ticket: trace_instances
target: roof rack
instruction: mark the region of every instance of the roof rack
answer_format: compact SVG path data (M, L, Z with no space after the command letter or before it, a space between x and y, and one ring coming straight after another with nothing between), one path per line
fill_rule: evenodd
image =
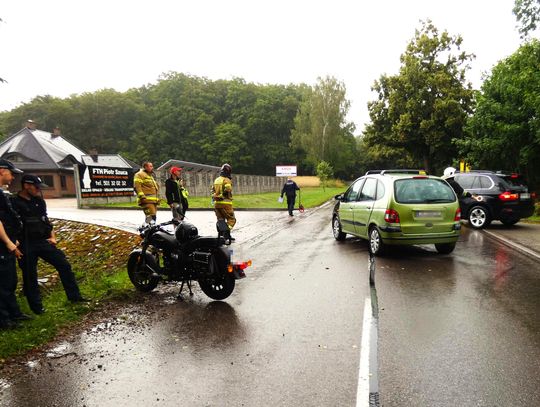
M428 175L427 171L423 170L415 169L388 169L386 170L368 170L365 175L376 174L384 175L387 174L413 174Z
M495 173L494 171L490 170L471 170L467 171L455 171L455 173ZM499 170L497 173L501 173Z

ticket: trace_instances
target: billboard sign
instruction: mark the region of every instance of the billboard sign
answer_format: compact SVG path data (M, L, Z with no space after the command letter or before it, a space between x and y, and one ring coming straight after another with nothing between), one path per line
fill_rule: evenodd
M81 198L112 197L129 196L133 196L134 192L133 185L133 170L130 168L118 168L91 166L80 167L80 184Z
M276 166L276 176L297 176L297 166L295 165L291 165L287 166Z

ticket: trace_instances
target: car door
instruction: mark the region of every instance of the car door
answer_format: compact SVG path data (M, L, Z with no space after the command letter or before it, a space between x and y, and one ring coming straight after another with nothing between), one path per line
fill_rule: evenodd
M343 231L351 234L355 234L354 220L353 216L353 212L356 206L358 194L364 182L364 178L360 178L353 183L345 193L340 203L339 208L339 217Z
M368 232L367 228L376 198L377 182L376 178L366 178L365 182L363 183L362 188L353 209L353 219L357 236L367 237Z

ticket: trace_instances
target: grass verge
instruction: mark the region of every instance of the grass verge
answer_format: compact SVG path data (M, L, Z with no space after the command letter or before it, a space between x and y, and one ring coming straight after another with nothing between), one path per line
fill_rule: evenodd
M281 195L275 191L269 193L238 195L234 195L234 208L253 209L287 209L286 200L281 204L276 199ZM327 201L337 194L344 192L348 187L308 187L302 188L297 196L296 207L298 207L299 198L306 209L318 206ZM192 209L206 208L211 210L212 206L210 200L210 196L206 197L189 197L189 207ZM131 208L129 207L138 208L137 203L117 203L105 205L108 207ZM168 208L167 202L161 202L160 207Z
M58 247L65 252L71 264L83 295L93 301L87 304L71 304L67 299L56 271L49 265L40 261L38 267L43 301L46 312L29 321L24 321L18 329L0 331L0 364L7 358L19 355L48 342L59 333L81 320L84 315L100 306L103 301L128 299L134 295L135 291L127 275L125 266L129 252L139 243L139 237L130 233L104 227L63 220L54 220L58 241ZM22 311L31 315L25 297L19 294L18 299Z

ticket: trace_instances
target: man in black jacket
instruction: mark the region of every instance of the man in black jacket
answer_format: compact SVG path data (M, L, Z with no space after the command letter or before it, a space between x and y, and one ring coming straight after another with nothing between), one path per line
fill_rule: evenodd
M18 247L19 243L17 239L21 231L22 227L19 217L12 207L8 197L4 192L0 187L0 329L12 328L16 326L18 321L31 318L21 312L15 295L17 283L16 258L21 258L22 254ZM23 172L12 165L8 160L0 159L0 185L9 185L14 179L14 173L21 173Z
M38 282L37 263L39 258L54 266L58 272L68 299L72 302L89 302L81 294L70 264L61 250L56 247L56 240L53 227L48 218L46 204L42 197L40 188L44 185L39 177L26 173L22 178L21 183L22 189L12 200L13 206L19 215L23 224L22 242L21 247L24 256L18 261L23 275L23 290L32 311L37 314L41 314L45 311L42 305Z
M288 178L282 189L281 194L281 198L283 198L283 195L286 194L287 204L289 216L293 216L293 211L295 203L296 195L296 191L300 189L296 183L289 177Z
M168 205L171 207L173 219L183 220L188 207L188 191L184 188L181 176L182 167L172 167L170 170L170 177L165 182L166 189L165 193Z

